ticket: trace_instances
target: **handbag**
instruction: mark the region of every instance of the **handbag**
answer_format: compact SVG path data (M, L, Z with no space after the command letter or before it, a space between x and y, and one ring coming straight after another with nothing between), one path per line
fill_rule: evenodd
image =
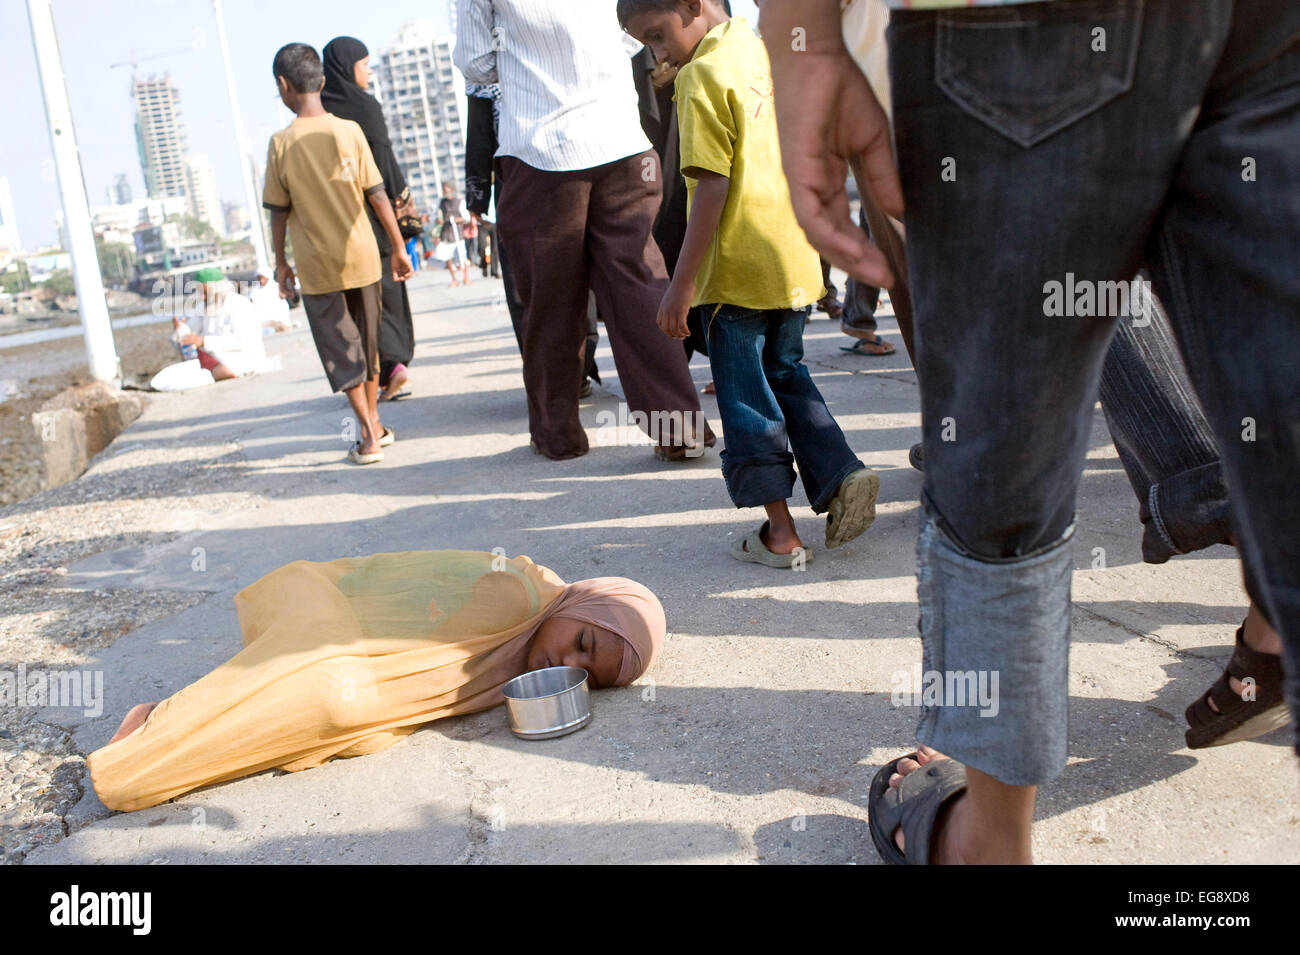
M407 240L418 237L423 233L424 225L413 202L408 195L406 199L394 204L394 210L397 216L397 224L402 237Z

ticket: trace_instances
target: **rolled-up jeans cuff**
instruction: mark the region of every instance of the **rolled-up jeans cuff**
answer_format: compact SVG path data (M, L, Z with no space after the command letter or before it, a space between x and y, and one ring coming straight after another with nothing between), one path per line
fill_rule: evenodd
M1061 773L1067 760L1068 658L1073 524L1050 546L1026 557L994 561L978 558L957 547L930 515L922 524L918 544L918 588L923 646L922 710L916 736L922 742L1009 785L1038 785ZM931 690L940 687L938 695L926 693L927 680Z
M1231 532L1228 495L1220 463L1216 461L1182 471L1151 486L1141 511L1144 527L1142 548L1144 563L1163 563L1176 554L1190 553L1216 544L1228 542Z
M794 458L790 452L768 453L748 456L737 461L723 451L723 475L730 497L737 508L761 506L776 501L788 500L791 495L796 477L793 465Z

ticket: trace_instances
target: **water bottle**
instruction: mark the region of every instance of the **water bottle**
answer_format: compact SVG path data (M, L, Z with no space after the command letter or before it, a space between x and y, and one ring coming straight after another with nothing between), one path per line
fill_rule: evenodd
M186 361L196 359L198 351L196 345L183 343L182 339L192 334L188 325L182 318L175 329L175 338L181 353L182 359Z

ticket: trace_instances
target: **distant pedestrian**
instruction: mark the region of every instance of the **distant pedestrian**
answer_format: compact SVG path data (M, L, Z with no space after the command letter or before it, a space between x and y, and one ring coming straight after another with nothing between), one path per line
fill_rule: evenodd
M444 183L442 188L443 196L439 204L439 242L436 256L444 261L451 278L451 287L473 284L468 276L469 260L464 235L464 229L469 217L463 201L457 197L454 186L450 183ZM456 267L461 270L461 280L456 279Z
M393 443L393 431L382 427L376 405L379 374L378 337L381 305L380 253L364 209L369 202L393 246L393 278L399 282L411 275L411 264L404 252L394 211L361 127L327 112L320 101L325 75L317 52L305 43L291 43L278 50L272 65L282 101L297 117L287 128L273 135L269 143L263 204L270 211L277 280L286 295L294 288L295 271L285 256L286 227L291 236L304 307L325 372L333 390L345 392L362 432L348 457L355 464L372 464L383 459L381 447Z
M682 172L688 184L688 224L673 279L659 309L658 326L671 337L686 339L688 313L695 308L705 331L724 431L723 476L736 507L764 506L769 520L731 547L736 559L778 567L803 566L812 556L797 533L788 505L795 478L794 461L815 514L826 513L825 545L835 548L865 531L874 520L879 478L855 457L804 364L802 334L812 303L824 295L818 256L797 225L781 169L767 58L763 45L743 18L732 20L715 0L687 4L661 0L619 0L616 13L627 31L652 47L656 60L677 66L676 89Z
M356 122L362 129L396 214L410 203L410 193L391 146L382 107L369 92L372 74L368 50L360 40L343 35L332 40L323 49L325 84L321 97L323 107L338 117ZM407 367L412 361L415 341L412 315L405 283L394 280L391 261L393 246L375 212L368 208L369 217L381 258L382 311L379 338L381 399L390 399L401 394L408 380Z
M413 269L417 271L423 267L425 262L432 253L432 226L428 214L420 214L422 229L420 233L406 238L405 242L408 255L413 265Z

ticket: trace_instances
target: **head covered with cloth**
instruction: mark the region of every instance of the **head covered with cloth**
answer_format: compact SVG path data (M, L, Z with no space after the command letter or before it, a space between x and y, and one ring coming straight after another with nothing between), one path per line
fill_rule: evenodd
M593 687L626 685L650 667L665 639L666 623L661 603L646 587L625 578L607 577L568 583L528 558L473 551L417 551L320 562L296 561L265 576L235 596L245 648L215 670L156 706L142 725L87 758L95 789L107 807L123 810L145 808L202 786L276 768L293 771L315 767L334 757L361 755L383 749L430 720L487 709L503 701L502 686L517 675L546 665L574 665L588 669Z

